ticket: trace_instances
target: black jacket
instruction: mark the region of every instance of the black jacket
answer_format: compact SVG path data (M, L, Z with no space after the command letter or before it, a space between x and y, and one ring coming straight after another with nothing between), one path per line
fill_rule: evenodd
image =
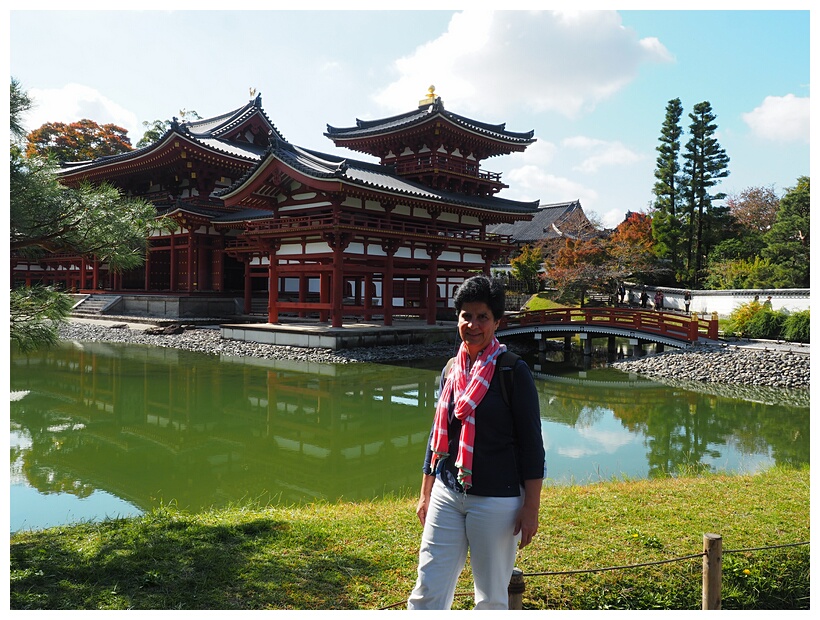
M509 372L497 367L488 390L475 412L476 426L473 462L472 485L466 493L480 496L511 497L520 495L520 488L525 480L543 478L545 474L545 454L541 432L540 412L538 394L529 368L523 360L519 359L513 369L513 386L509 407L505 404L500 387L501 372ZM458 471L454 464L457 456L461 423L453 414L453 403L452 398L449 406L450 418L448 427L449 455L443 462L437 461L436 476L450 489L457 492L464 492L457 479ZM423 470L426 475L432 475L431 464L432 452L428 442Z

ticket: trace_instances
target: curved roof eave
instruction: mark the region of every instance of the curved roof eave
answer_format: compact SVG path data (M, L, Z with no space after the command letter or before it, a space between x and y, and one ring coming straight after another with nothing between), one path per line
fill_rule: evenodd
M227 113L206 119L199 119L179 124L184 132L197 136L203 136L217 138L228 133L256 114L260 115L273 134L284 141L285 138L264 111L261 104L261 93L249 101L246 105Z
M327 125L328 130L324 135L330 139L337 140L356 139L390 133L400 128L405 128L425 124L439 116L443 119L479 135L507 142L528 144L534 141L534 129L527 132L511 132L506 129L506 123L498 124L492 124L473 120L446 110L441 106L433 104L425 108L387 118L370 121L362 121L358 119L356 127L344 128L338 128Z
M228 143L212 138L207 141L175 129L169 129L162 137L150 145L121 154L103 157L94 160L83 162L71 162L58 171L58 175L65 176L78 172L85 172L91 170L97 170L126 161L133 161L143 158L166 148L170 141L178 138L211 151L219 153L227 157L244 160L251 164L259 161L265 153L259 151L258 147L244 149L233 143ZM226 148L222 148L213 143L222 144Z
M259 165L228 188L215 195L224 200L239 194L275 161L287 167L305 180L312 180L320 184L331 181L357 188L400 197L461 207L468 207L502 212L528 214L537 212L540 201L522 202L493 197L468 196L446 192L439 192L427 187L390 174L383 166L324 154L287 144L284 148L271 148Z

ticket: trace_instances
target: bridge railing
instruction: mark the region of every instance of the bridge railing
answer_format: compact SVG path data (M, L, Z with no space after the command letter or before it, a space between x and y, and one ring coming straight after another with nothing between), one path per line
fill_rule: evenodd
M687 315L672 312L637 310L628 308L606 307L588 307L584 308L561 308L519 312L507 314L502 318L499 329L517 326L542 325L570 325L577 323L593 326L621 328L661 335L680 340L693 342L702 337L716 340L718 336L718 320L714 315L709 319L699 318L697 314Z

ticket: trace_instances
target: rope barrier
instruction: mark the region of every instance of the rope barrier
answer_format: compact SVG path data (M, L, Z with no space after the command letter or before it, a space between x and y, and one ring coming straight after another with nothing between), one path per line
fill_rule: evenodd
M730 550L724 550L724 554L731 553L747 552L765 550L773 549L806 545L810 544L809 540L804 542L790 543L783 544L770 546L751 548L738 549Z
M698 558L702 558L705 553L701 552L696 554L663 560L627 565L587 569L581 569L565 571L552 571L528 573L524 573L524 576L539 576L562 575L579 574L583 573L602 572L635 568L664 564L690 559Z
M586 569L579 569L563 571L553 571L533 572L523 573L523 577L540 576L549 576L568 575L630 569L665 564L692 559L703 558L707 552L701 552L699 553L662 560L626 565ZM723 554L737 553L770 550L782 548L801 546L810 544L810 540L801 542L789 543L768 546L727 550L723 550ZM402 601L379 609L384 610L397 607L406 603L406 601ZM454 593L454 598L473 595L472 592Z

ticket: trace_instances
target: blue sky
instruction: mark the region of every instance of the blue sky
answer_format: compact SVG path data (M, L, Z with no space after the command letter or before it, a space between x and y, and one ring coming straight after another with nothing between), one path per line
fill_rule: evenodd
M71 122L84 118L123 125L134 144L143 134L142 122L169 118L188 108L207 118L245 105L252 87L262 94L263 108L282 134L295 145L345 155L323 136L327 124L339 127L414 109L432 83L448 110L488 122L505 123L510 131L534 131L537 142L524 153L486 160L482 168L501 173L509 187L500 196L546 204L577 199L603 226L616 226L628 211L646 211L651 201L658 140L668 100L681 98L686 129L694 104L709 100L717 117L717 137L730 159L730 175L718 188L731 195L751 186L773 186L779 195L809 171L810 14L807 2L782 2L778 11L691 10L535 12L532 3L505 2L510 11L462 11L460 4L415 2L389 4L414 10L371 10L375 3L346 2L342 11L326 10L327 4L302 2L302 10L185 11L181 2L142 2L142 10L97 10L100 4L66 3L72 10L34 10L52 5L35 1L13 4L9 13L10 71L39 105L26 119L29 130L48 122Z

